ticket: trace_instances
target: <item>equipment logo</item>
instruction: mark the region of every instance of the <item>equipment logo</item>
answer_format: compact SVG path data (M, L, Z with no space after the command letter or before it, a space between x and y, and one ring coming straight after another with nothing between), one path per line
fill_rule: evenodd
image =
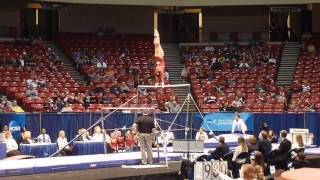
M9 125L9 129L12 133L13 138L17 140L18 139L21 137L21 129L20 125L17 121L13 120L11 121L10 121Z

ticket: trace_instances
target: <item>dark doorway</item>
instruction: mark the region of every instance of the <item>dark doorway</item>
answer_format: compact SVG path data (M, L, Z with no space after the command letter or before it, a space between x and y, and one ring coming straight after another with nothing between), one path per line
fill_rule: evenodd
M43 9L39 11L39 27L41 36L46 40L54 40L56 35L57 34L59 30L58 21L58 10L50 9Z
M307 30L310 34L312 31L312 11L310 10L303 10L302 13L302 21L301 25L302 33L306 32Z
M158 16L158 29L161 36L161 42L164 43L169 43L190 42L198 42L199 30L198 26L199 22L199 17L198 13L194 13L174 14L170 14L160 13Z
M45 40L54 40L56 33L57 35L58 29L58 10L48 9L39 9L38 12L38 24L36 24L37 9L23 8L21 14L21 30L23 37L29 38L32 37L36 37L40 36Z

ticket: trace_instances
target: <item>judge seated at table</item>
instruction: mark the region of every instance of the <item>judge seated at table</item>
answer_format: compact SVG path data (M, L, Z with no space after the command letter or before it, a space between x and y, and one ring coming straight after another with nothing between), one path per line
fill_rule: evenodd
M72 155L73 151L71 147L68 145L68 141L66 137L65 138L65 133L62 129L59 133L59 136L57 140L57 144L60 151L61 155Z
M22 135L22 140L21 144L33 144L34 143L31 136L31 132L29 131L25 131Z
M104 134L100 127L101 126L95 126L94 131L94 133L92 137L92 140L98 142L103 142L104 138L107 143L111 142L110 141L110 136L106 133ZM105 138L104 136L105 134Z
M166 134L167 142L167 146L172 146L173 144L173 140L175 139L174 134L171 129L170 127L168 130L169 131L163 132L163 131L161 132L159 137L158 138L158 144L162 145L163 144L165 139L164 140L165 136L165 132Z
M43 129L42 127L41 132L37 138L39 144L40 143L51 143L51 139L49 135L46 133L46 129L44 127Z
M89 134L89 132L85 129L83 128L79 130L79 134L77 135L80 135L77 140L79 141L83 141L86 142L91 140L92 138Z
M300 134L298 134L295 136L295 140L293 144L292 145L292 149L296 149L305 148L305 144L304 144L302 135Z
M4 142L6 145L6 149L7 157L16 156L14 155L19 155L21 154L19 150L18 151L18 146L17 142L13 138L11 132L8 130L4 132Z
M204 141L208 139L208 136L204 129L205 128L201 128L200 127L199 132L196 133L196 140L199 141Z

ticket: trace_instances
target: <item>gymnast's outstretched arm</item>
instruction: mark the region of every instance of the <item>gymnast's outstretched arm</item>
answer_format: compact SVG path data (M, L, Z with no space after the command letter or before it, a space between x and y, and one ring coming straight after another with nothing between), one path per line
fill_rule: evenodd
M162 60L164 56L164 52L161 46L160 41L160 36L158 30L155 29L154 32L154 40L155 52L155 56L160 57Z

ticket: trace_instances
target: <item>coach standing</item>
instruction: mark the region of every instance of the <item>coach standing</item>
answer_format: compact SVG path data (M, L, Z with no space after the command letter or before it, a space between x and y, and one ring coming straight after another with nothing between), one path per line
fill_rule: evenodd
M153 163L152 146L152 139L153 141L152 133L156 131L154 122L153 118L149 116L149 114L147 110L146 109L143 113L143 115L135 120L134 125L133 124L134 129L138 131L138 139L140 146L142 160L142 164L144 165L148 163L151 164ZM146 154L147 152L147 156L146 158Z

